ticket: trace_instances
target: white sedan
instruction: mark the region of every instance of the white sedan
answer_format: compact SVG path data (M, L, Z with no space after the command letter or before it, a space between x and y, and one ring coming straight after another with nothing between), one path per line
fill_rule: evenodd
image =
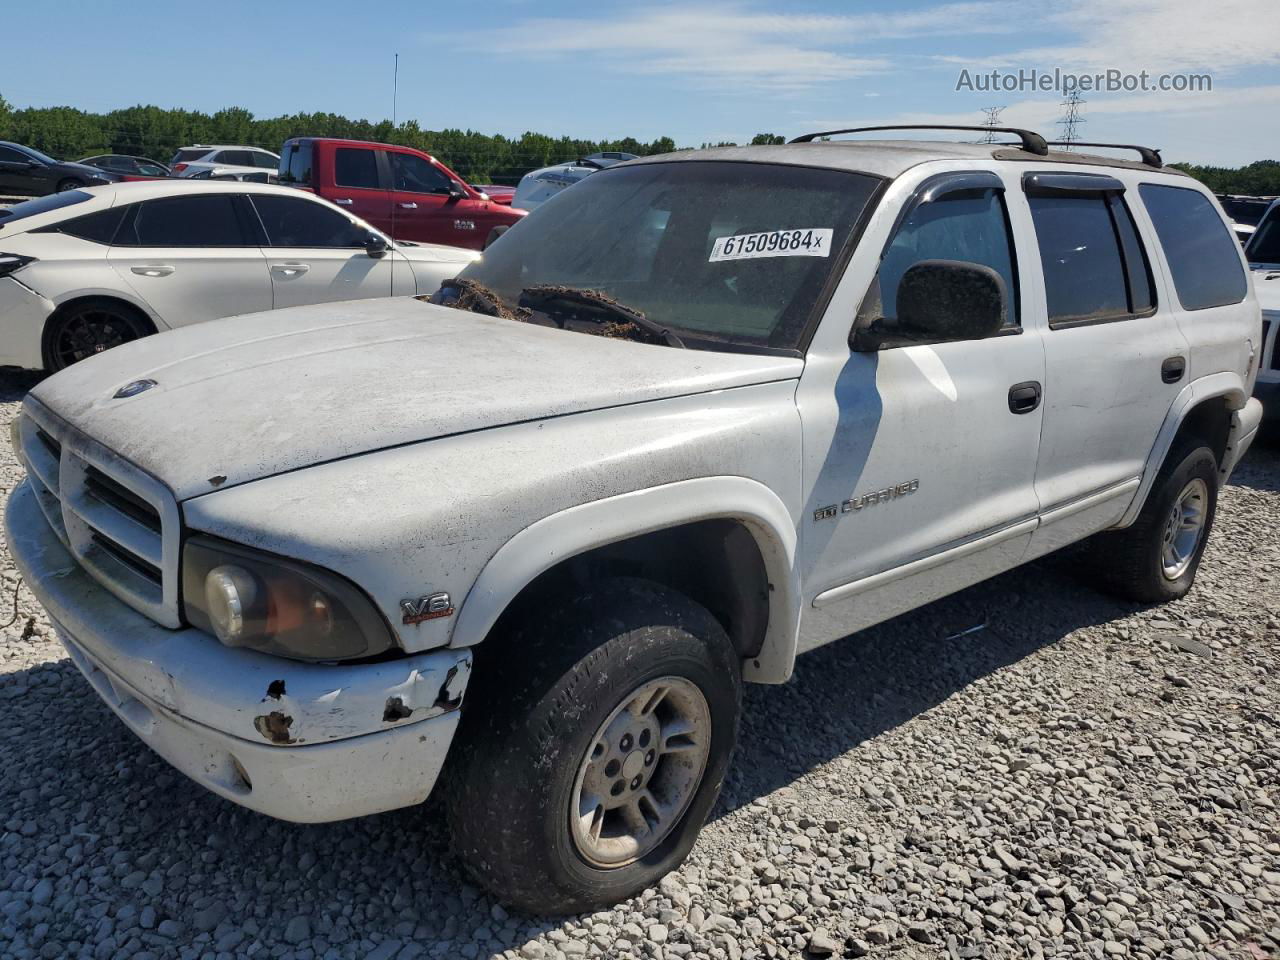
M121 343L167 329L216 318L321 302L431 293L480 254L466 249L397 242L323 199L293 188L249 183L169 180L125 183L53 194L0 211L0 366L56 370Z

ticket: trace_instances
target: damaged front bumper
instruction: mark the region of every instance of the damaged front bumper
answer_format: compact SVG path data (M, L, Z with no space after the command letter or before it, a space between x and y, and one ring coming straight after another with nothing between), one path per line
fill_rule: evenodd
M349 665L308 664L224 646L201 631L165 629L119 601L86 574L49 527L28 482L11 492L5 516L9 550L30 589L44 605L72 659L105 702L144 742L180 771L216 793L267 815L299 823L338 820L412 805L426 799L439 774L459 720L458 710L471 668L470 651L435 651L380 663Z

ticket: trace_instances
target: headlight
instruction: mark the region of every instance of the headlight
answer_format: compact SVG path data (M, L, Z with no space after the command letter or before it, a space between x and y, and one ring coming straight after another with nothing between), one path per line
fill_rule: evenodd
M183 586L185 615L190 624L215 635L223 644L290 658L315 661L359 658L380 654L395 645L391 631L370 600L359 589L338 574L208 537L193 537L183 549Z

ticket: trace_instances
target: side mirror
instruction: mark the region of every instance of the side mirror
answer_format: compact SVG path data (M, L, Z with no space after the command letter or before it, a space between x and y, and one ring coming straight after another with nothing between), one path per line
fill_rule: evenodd
M365 244L365 248L367 253L371 258L380 259L385 256L388 249L388 244L385 238L378 234L370 233L367 238Z
M947 260L925 260L915 264L904 273L898 285L895 318L881 318L855 329L851 344L854 350L867 352L911 344L983 339L999 332L1005 320L1008 297L1003 277L991 267L970 262Z
M450 200L453 201L459 200L464 198L468 195L457 183L451 183L448 189L447 194Z

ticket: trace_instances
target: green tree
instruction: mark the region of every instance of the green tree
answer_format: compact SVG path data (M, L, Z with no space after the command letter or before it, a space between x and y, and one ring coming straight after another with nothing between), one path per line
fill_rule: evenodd
M758 133L751 140L751 145L780 145L785 144L786 140L783 136L770 133Z

